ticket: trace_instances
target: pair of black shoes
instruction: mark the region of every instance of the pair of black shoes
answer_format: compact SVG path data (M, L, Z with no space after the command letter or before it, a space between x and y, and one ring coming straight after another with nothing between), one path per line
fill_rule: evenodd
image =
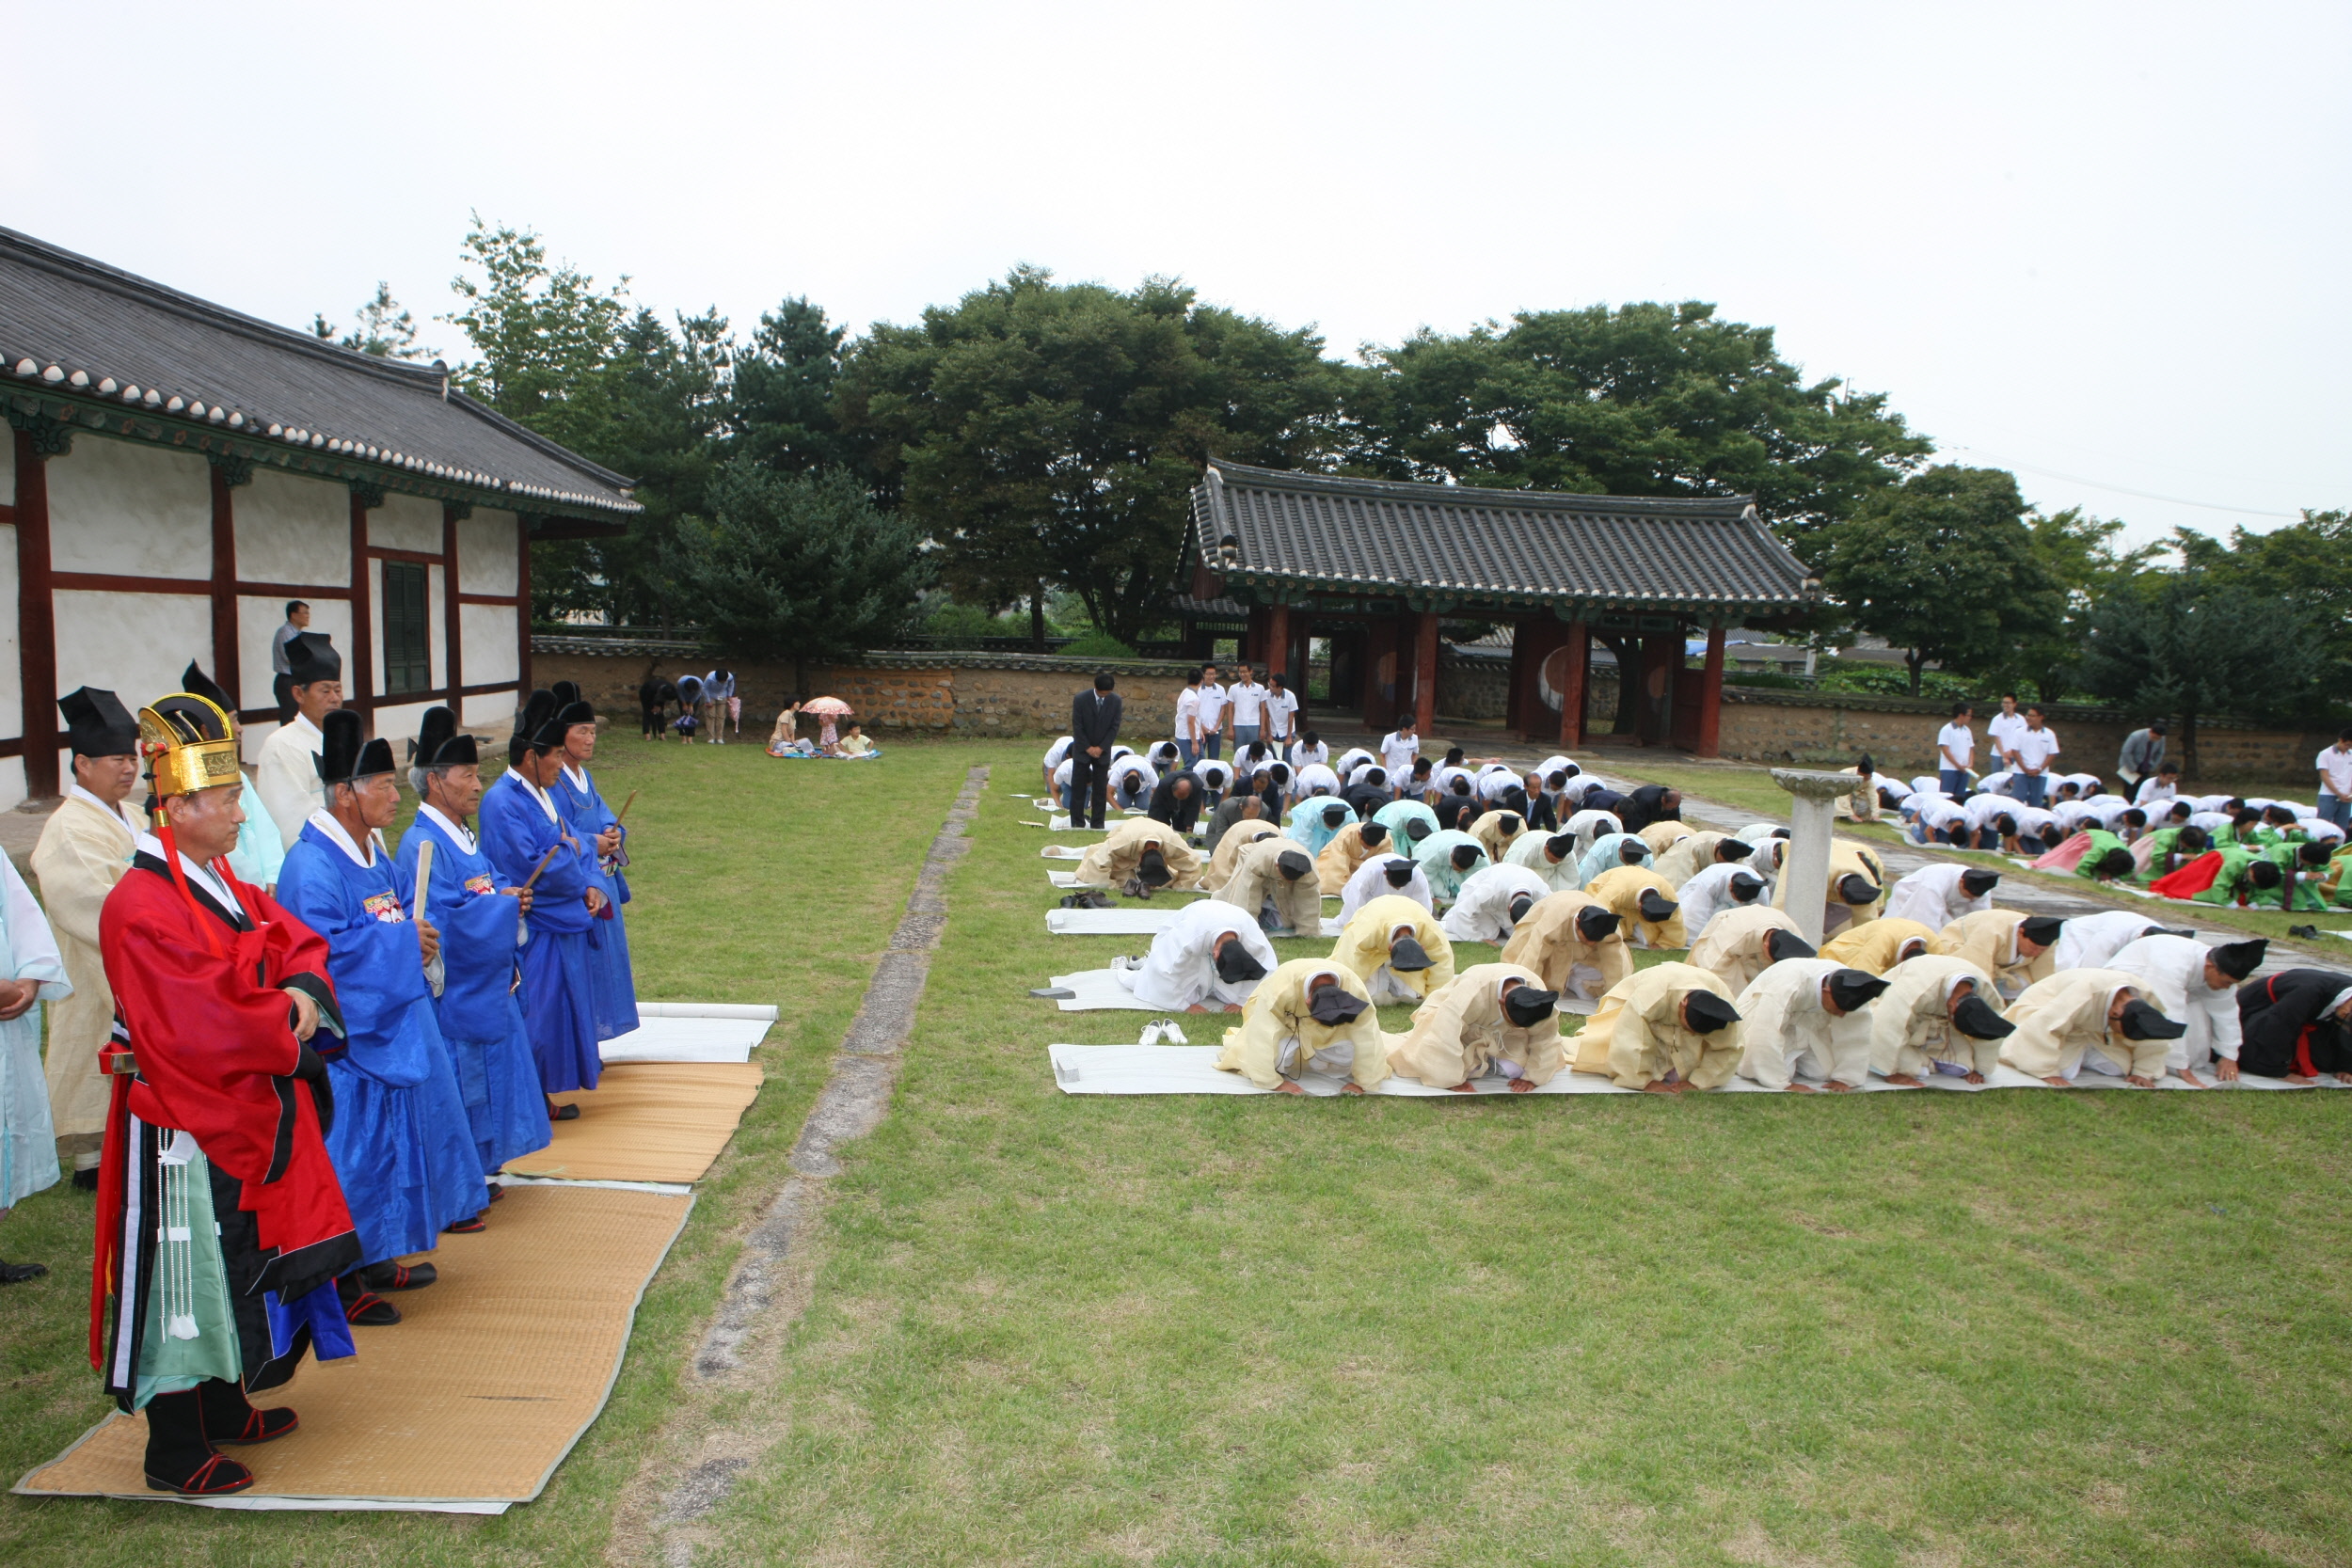
M36 1263L9 1263L0 1259L0 1285L23 1283L45 1276L49 1272L45 1266Z
M248 1467L218 1452L219 1446L255 1445L280 1437L297 1429L298 1418L290 1407L262 1409L251 1406L238 1384L213 1378L185 1392L154 1396L146 1408L148 1436L144 1470L149 1489L194 1497L219 1496L248 1490L255 1479Z
M436 1282L438 1271L430 1262L408 1267L391 1261L365 1267L337 1279L338 1294L349 1323L365 1326L388 1326L403 1321L400 1312L378 1292L392 1293L424 1288Z

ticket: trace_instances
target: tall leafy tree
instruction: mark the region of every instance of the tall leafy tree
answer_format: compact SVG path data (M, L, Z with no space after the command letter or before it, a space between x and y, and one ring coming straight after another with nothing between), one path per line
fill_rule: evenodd
M1822 553L1822 578L1856 626L1905 650L1911 694L1918 695L1922 668L1931 660L1962 673L1994 669L2016 658L2026 640L2064 613L2064 595L2037 553L2014 476L2001 470L1939 465L1870 497L1856 515L1828 532Z
M477 213L461 248L462 272L451 282L462 308L442 318L464 331L475 356L454 372L463 388L517 421L577 450L585 450L611 416L606 374L632 314L626 277L609 290L570 263L550 264L544 242L532 230L485 223Z
M2025 683L2044 701L2058 701L2068 689L2095 606L2149 568L2163 547L2153 544L2132 549L2120 548L2116 539L2125 526L2122 519L2102 519L2074 507L2053 514L2027 514L2033 555L2061 596L2062 610L2058 616L2026 631L2010 666L1986 671L2005 677L2010 684Z
M2262 534L2236 528L2226 545L2212 536L2187 530L2176 531L2173 541L2183 559L2184 570L2217 584L2243 588L2255 594L2276 597L2294 607L2307 629L2309 640L2299 657L2318 674L2325 693L2343 693L2352 687L2352 512L2307 510L2297 523Z
M737 453L777 472L803 473L851 462L851 448L841 433L833 401L840 373L845 329L829 324L824 309L796 295L762 315L754 338L739 349L736 360L731 417Z
M1320 462L1331 444L1343 367L1323 360L1321 338L1201 304L1181 282L1153 277L1127 293L1094 284L1059 285L1043 269L1024 268L946 308L929 309L918 326L879 325L848 355L838 400L844 430L868 444L875 483L902 494L904 513L940 545L946 579L961 600L993 607L1038 597L1046 584L1062 583L1077 594L1096 626L1129 643L1163 619L1189 512L1189 493L1210 455L1283 467Z
M312 330L319 339L339 342L343 347L384 357L420 361L437 358L438 351L419 344L420 330L411 313L392 296L388 281L380 280L374 295L355 311L355 327L341 335L322 312L314 313Z
M2226 713L2272 721L2293 721L2312 703L2315 681L2309 655L2311 633L2300 611L2286 601L2189 573L2161 573L2112 592L2096 606L2081 655L2080 678L2089 689L2146 718L2168 716L2179 719L2186 773L2197 775L2199 719Z

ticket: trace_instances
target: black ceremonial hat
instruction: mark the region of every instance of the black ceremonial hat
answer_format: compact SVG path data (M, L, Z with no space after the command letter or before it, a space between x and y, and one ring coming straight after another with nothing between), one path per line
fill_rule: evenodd
M1267 972L1262 962L1255 958L1237 937L1216 954L1214 962L1220 980L1228 984L1239 984L1263 978Z
M1748 902L1759 895L1765 885L1762 879L1745 872L1736 872L1727 881L1728 888L1736 901Z
M1391 945L1390 968L1401 974L1423 971L1433 967L1434 962L1424 947L1410 934L1396 939Z
M1851 906L1863 906L1873 902L1879 895L1879 888L1859 873L1849 873L1840 879L1837 884L1839 898Z
M138 732L136 722L111 690L83 687L56 700L67 722L71 748L74 755L94 758L137 754Z
M1367 848L1375 847L1390 835L1386 825L1374 820L1367 819L1359 825L1359 838Z
M2254 973L2265 957L2268 939L2253 939L2245 941L2217 944L2207 956L2225 975L2233 980L2242 980Z
M1586 942L1599 942L1615 933L1621 923L1621 917L1615 912L1597 904L1590 904L1579 909L1575 921L1578 936Z
M479 765L478 744L471 734L458 735L454 713L446 706L437 705L428 709L422 717L418 737L411 744L411 760L418 767L426 768Z
M1684 1006L1685 1023L1696 1033L1708 1034L1740 1021L1740 1016L1732 1003L1711 990L1695 989L1687 993Z
M1779 928L1771 928L1765 934L1765 947L1770 961L1773 962L1816 957L1819 951L1797 933Z
M1727 863L1744 860L1755 853L1755 847L1741 840L1732 838L1719 841L1715 847L1714 852L1718 861Z
M1382 865L1382 874L1391 887L1404 888L1411 879L1415 870L1414 863L1401 859L1391 859Z
M1848 968L1838 970L1829 976L1828 985L1831 998L1841 1010L1851 1013L1875 999L1888 988L1890 982L1862 971Z
M2144 1000L2135 999L2126 1004L2121 1021L2121 1031L2127 1038L2140 1040L2179 1038L2186 1034L2186 1023L2170 1019Z
M1510 899L1508 906L1510 919L1515 926L1525 919L1535 899L1534 895L1522 889Z
M336 709L327 714L322 725L324 746L313 761L323 784L349 784L362 778L394 771L394 763L389 740L364 738L364 721L352 709Z
M1558 992L1531 986L1523 982L1507 991L1502 999L1503 1009L1513 1024L1522 1028L1528 1028L1553 1015L1559 996Z
M1547 837L1546 844L1547 851L1558 859L1565 860L1574 851L1575 837L1572 833L1559 832Z
M1304 852L1293 849L1284 849L1276 857L1278 867L1286 879L1295 881L1312 869L1312 863Z
M180 688L185 692L207 699L233 717L236 710L225 691L192 659L183 672Z
M1654 887L1645 887L1640 892L1638 905L1642 918L1653 924L1661 923L1674 917L1678 908L1677 903L1665 897Z
M565 680L554 683L550 690L559 706L563 707L582 701L582 693L578 682Z
M2051 946L2058 941L2063 922L2059 917L2027 917L2021 922L2019 929L2026 939L2042 946Z
M1972 995L1963 999L1952 1012L1953 1025L1963 1035L1975 1039L1999 1039L2014 1033L2017 1027L2000 1017L1990 1005L1979 996Z
M294 685L307 685L323 681L340 680L342 669L342 658L326 633L305 632L288 640L284 650L289 668L289 681Z
M560 741L562 733L576 725L584 724L593 725L596 721L596 711L590 704L575 699L569 702L562 702L561 695L557 693L560 708L554 719L554 726Z
M1999 873L1979 869L1964 870L1960 879L1961 886L1972 897L1980 897L1990 892L2001 879Z

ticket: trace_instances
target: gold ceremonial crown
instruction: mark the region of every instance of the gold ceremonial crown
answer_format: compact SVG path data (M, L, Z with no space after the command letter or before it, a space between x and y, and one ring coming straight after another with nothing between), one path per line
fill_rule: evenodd
M157 800L242 781L236 742L230 738L229 716L216 705L202 697L181 691L138 711L139 750ZM208 713L216 723L220 738L206 737L202 719Z

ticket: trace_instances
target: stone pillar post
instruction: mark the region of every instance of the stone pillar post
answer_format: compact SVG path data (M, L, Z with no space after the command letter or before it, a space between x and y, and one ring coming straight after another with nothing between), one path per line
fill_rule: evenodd
M1854 777L1848 773L1776 768L1771 770L1774 783L1790 793L1792 832L1780 875L1786 892L1781 900L1786 912L1796 923L1807 942L1818 947L1822 943L1836 802L1853 789Z

